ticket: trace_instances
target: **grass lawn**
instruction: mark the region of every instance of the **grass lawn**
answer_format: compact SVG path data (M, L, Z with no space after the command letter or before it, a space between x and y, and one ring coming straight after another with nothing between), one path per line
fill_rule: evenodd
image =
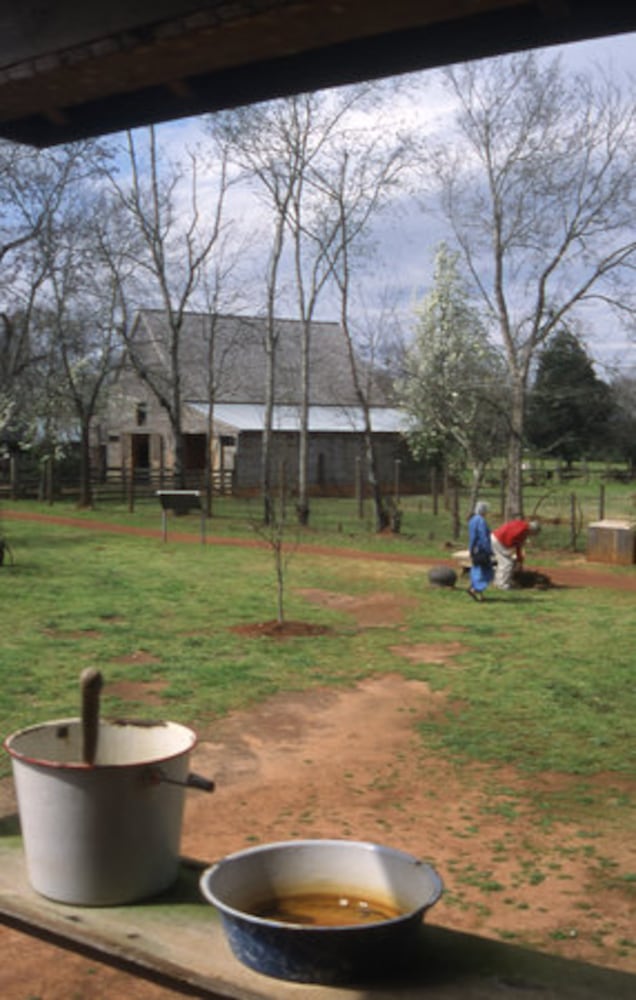
M422 730L422 740L451 754L514 764L525 771L550 769L584 776L604 771L635 774L636 689L633 681L634 593L583 588L501 594L496 616L465 607L456 592L429 587L424 566L293 554L287 569L286 616L329 624L334 631L321 637L279 644L249 640L229 627L276 617L274 562L269 549L163 543L158 539L116 535L12 520L9 531L16 564L0 571L3 629L0 638L0 732L78 711L78 675L87 664L99 667L107 680L163 681L166 714L200 728L230 709L263 699L274 692L325 684L352 684L370 674L398 670L448 692L453 724L441 719ZM414 665L396 659L389 649L395 641L394 629L357 630L344 615L306 602L298 593L307 586L357 595L388 588L414 602L400 642L442 642L461 628L463 670L449 671L436 664ZM104 713L132 712L136 705L111 703L105 686Z
M444 906L448 912L474 908L497 928L492 895L517 897L492 875L513 843L512 832L523 814L532 816L532 843L518 843L514 852L532 885L550 875L566 878L560 867L570 855L587 857L594 890L633 906L636 875L594 840L600 830L612 830L613 843L633 843L636 836L636 810L631 793L636 766L636 687L633 680L634 592L583 587L498 593L485 606L477 605L457 589L430 587L425 563L292 552L286 575L286 616L331 626L325 634L281 642L239 634L231 626L264 622L277 616L273 553L266 548L198 544L197 517L170 526L193 534L191 544L66 526L6 519L15 562L0 568L0 739L24 725L79 714L79 675L87 665L103 671L102 711L105 716L162 717L190 724L203 738L212 733L215 720L232 709L254 705L278 691L299 691L321 686L353 686L362 678L400 673L444 693L444 709L417 727L423 760L486 764L483 808L497 810L500 840L480 847L493 853L490 864L478 869L461 852L447 867L448 883ZM402 602L406 620L398 626L359 628L348 614L308 601L301 592L308 587L347 597L389 592ZM396 654L395 647L446 644L457 649L451 663L414 662ZM443 538L410 542L403 538L379 540L394 553L433 555L447 552ZM160 707L117 697L118 682L152 682L161 699ZM599 956L633 963L636 943L631 933L604 951L604 924L599 932ZM563 857L540 847L543 834L560 840L561 824L569 824L575 840L563 845ZM499 767L524 777L524 786L488 788ZM472 813L464 836L479 841L482 818ZM9 754L0 754L0 778L10 774ZM145 526L158 530L161 521L154 506ZM558 927L541 947L560 947ZM77 511L54 509L53 514L78 517ZM539 779L547 772L560 779L547 784ZM83 519L98 521L99 511Z

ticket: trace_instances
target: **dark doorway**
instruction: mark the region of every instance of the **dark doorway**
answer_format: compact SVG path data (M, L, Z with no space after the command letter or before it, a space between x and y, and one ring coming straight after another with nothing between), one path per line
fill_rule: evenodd
M150 467L150 439L148 434L134 434L132 437L132 451L133 467L137 470L148 470Z
M206 444L207 438L205 434L186 434L184 437L184 465L186 471L201 471L205 469Z

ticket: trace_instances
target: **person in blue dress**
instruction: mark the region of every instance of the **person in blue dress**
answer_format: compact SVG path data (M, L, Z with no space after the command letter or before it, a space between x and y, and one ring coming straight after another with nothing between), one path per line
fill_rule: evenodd
M468 523L469 541L469 549L471 561L469 594L475 601L483 601L485 591L494 578L493 555L491 540L491 533L485 516L488 510L488 504L480 500L475 506L475 510Z

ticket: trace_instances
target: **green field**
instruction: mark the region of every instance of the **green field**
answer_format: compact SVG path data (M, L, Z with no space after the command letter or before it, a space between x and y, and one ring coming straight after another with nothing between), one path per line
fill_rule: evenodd
M3 630L0 639L0 732L78 711L78 674L88 665L100 667L105 676L104 712L131 713L142 706L119 703L108 695L108 681L162 681L166 715L204 729L219 715L281 691L327 684L352 685L361 677L393 670L422 679L448 694L453 724L442 718L421 729L422 741L447 753L486 761L509 762L526 771L550 769L580 776L600 772L635 773L636 688L633 682L634 593L580 588L498 594L497 612L486 617L458 591L429 587L426 564L313 555L304 545L339 540L344 548L367 546L401 555L447 556L448 537L395 535L381 540L341 531L289 541L285 589L286 617L331 625L330 634L279 644L250 640L232 631L230 626L276 618L276 588L272 552L267 548L197 544L198 520L195 515L170 521L170 532L191 532L191 543L161 542L157 510L132 515L157 533L151 538L7 519L4 526L15 560L0 570ZM308 586L354 595L387 588L414 601L400 642L443 642L455 630L463 627L461 663L470 669L449 671L436 664L412 665L393 656L394 628L355 629L347 616L306 602L299 592ZM558 556L543 549L531 554L544 563ZM75 511L55 508L52 513L76 516ZM633 567L623 567L614 572L631 576ZM82 515L87 522L100 513Z
M228 544L200 545L198 516L171 518L167 543L162 542L160 514L152 504L131 514L113 509L81 513L57 504L49 514L79 521L81 527L5 518L3 526L15 560L0 567L0 734L4 737L25 725L80 714L80 672L91 665L103 673L102 713L106 717L169 718L192 726L202 738L214 740L215 720L234 709L250 707L274 694L330 686L353 688L362 678L401 674L444 694L438 710L413 726L422 769L448 764L479 783L479 805L463 806L459 829L450 830L442 918L454 926L455 914L475 914L483 931L536 948L570 954L572 927L585 938L597 961L632 969L636 948L628 914L633 908L636 872L622 847L636 838L636 806L631 792L636 771L636 686L634 682L635 590L586 586L495 592L483 606L467 600L463 584L453 589L431 587L427 576L431 561L448 556L453 546L446 512L435 517L415 500L411 517L419 530L378 539L339 507L335 524L288 538L285 584L287 618L329 626L325 634L279 640L237 633L232 626L262 623L277 617L276 585L273 552L245 519L214 518L207 529ZM306 588L325 590L338 598L390 593L405 611L400 626L359 627L350 615L311 602L302 595ZM452 663L413 662L395 650L397 636L400 647L454 644ZM399 838L400 823L408 817L399 801L377 817L384 835ZM568 915L556 920L549 916L552 883L574 894ZM542 547L530 556L548 566L583 558ZM98 526L103 522L148 530L148 535L118 534ZM546 913L535 932L523 932L523 912ZM567 883L569 864L585 863L584 884ZM388 759L381 776L390 785L401 764ZM430 808L444 811L444 789L433 789ZM602 567L603 573L632 579L636 569ZM10 775L9 754L0 754L0 778ZM498 836L490 840L482 830L493 816ZM614 916L603 912L601 898L618 908ZM340 548L340 554L315 548L328 544ZM231 525L241 544L230 544ZM44 509L25 503L23 513ZM514 871L501 875L514 858Z

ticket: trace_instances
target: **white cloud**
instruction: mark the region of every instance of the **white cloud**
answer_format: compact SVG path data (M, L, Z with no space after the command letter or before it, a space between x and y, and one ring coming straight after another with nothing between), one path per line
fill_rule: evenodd
M435 248L447 234L440 218L431 210L425 211L412 195L403 195L390 212L378 217L372 233L380 252L370 263L361 285L364 298L370 308L374 298L379 304L388 289L398 306L404 328L411 326L414 305L430 288ZM449 94L442 85L440 71L433 70L404 76L377 85L377 101L356 112L356 127L395 132L418 123L418 128L441 130L454 111ZM597 67L622 78L630 74L636 63L636 33L554 47L546 50L549 54L559 53L568 68L584 70ZM582 314L587 342L592 354L606 361L619 361L623 368L634 364L636 350L614 315L597 305L587 307ZM252 191L236 187L229 198L228 208L240 234L248 235L252 253L246 255L246 268L260 274L269 249L266 214ZM204 139L202 118L191 118L160 125L157 130L162 149L180 153L201 143ZM321 309L322 318L337 318L337 303L326 300ZM214 191L213 167L202 177L203 191ZM293 300L289 300L286 311L293 310ZM261 303L254 302L255 312Z

